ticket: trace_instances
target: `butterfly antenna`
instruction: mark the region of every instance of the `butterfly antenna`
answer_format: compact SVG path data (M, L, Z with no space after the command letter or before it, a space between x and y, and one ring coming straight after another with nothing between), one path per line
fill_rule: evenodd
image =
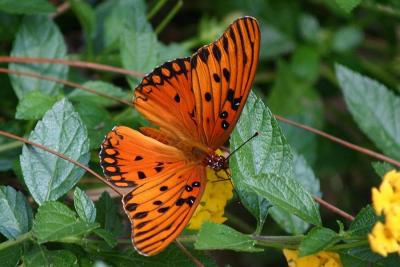
M243 143L237 148L232 152L229 154L227 158L225 158L225 161L229 161L227 160L236 152L240 149L246 144L254 138L258 136L259 134L258 132L254 132L256 133Z

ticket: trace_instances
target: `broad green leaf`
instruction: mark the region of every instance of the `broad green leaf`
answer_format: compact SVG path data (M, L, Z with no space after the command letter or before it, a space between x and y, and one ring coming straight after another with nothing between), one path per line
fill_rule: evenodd
M173 267L177 266L182 267L193 267L194 265L193 261L180 249L176 245L172 243L165 250L159 254L149 257L144 257L136 252L131 247L125 251L118 251L102 252L94 254L99 256L105 260L105 262L111 266L121 267L128 266L155 267ZM205 266L210 267L216 267L218 266L211 257L206 255L204 252L195 250L189 249L189 252ZM97 265L103 267L106 265Z
M93 202L86 194L86 193L77 187L76 188L74 192L74 206L76 211L81 219L89 223L91 223L95 222L96 214L96 210L95 206Z
M115 247L118 243L117 239L114 236L114 235L107 231L103 229L99 228L93 231L96 235L102 238L111 248Z
M100 93L105 94L124 100L131 101L133 96L133 94L126 92L124 92L121 88L114 85L110 83L99 81L87 81L81 85L88 88ZM113 100L103 96L98 95L85 91L78 89L76 89L66 96L73 102L91 102L100 106L104 106L108 107L116 104L117 102Z
M191 54L189 50L183 45L178 43L171 43L167 45L165 45L159 42L158 45L159 57L158 62L163 62L172 60L176 58L181 58L189 56Z
M22 193L17 191L13 188L8 186L0 186L0 233L8 239L14 239L30 230L32 223L32 209L25 197Z
M28 145L24 145L20 159L24 180L30 192L37 203L41 205L44 201L51 200L56 200L70 190L78 181L83 174L84 170L67 161L40 149ZM44 116L42 120L38 122L35 128L29 136L29 140L38 143L65 155L83 164L87 164L89 160L89 143L86 129L79 116L68 101L62 99L55 104Z
M55 10L57 9L46 0L24 0L20 1L10 0L0 0L0 10L8 13L17 14L44 14L57 11Z
M142 0L117 0L115 1L111 1L104 3L104 7L108 9L102 11L104 17L104 38L106 47L114 44L118 44L123 34L125 27L135 27L135 23L147 24L146 13L146 3Z
M3 249L0 250L0 258L1 266L4 267L14 267L18 266L18 263L23 253L23 244L16 244L18 245L11 246L7 248Z
M241 117L234 130L230 140L231 144L231 152L239 146L256 132L261 133L257 137L243 147L230 158L230 166L232 170L232 178L236 189L244 206L257 218L258 229L261 229L267 215L270 204L263 198L256 195L251 191L249 191L243 183L247 180L253 180L259 173L277 173L291 177L292 175L292 157L289 146L286 141L276 121L272 116L271 112L267 109L260 99L251 93L243 110Z
M123 228L120 217L119 212L119 208L114 201L107 192L103 192L99 199L95 204L97 212L96 221L100 223L101 227L102 228L111 233L116 237L121 233Z
M362 0L335 0L338 5L345 11L349 13L350 12L362 2Z
M30 251L25 254L23 258L24 266L29 267L43 266L48 267L54 266L61 267L65 267L78 266L78 261L75 255L71 252L67 250L48 250L43 246L34 246Z
M301 257L310 255L315 254L323 250L336 243L341 239L336 232L328 228L318 227L314 227L316 228L311 229L306 236L302 241L299 246L299 256Z
M100 226L98 223L89 223L77 218L75 213L62 203L53 201L49 201L42 204L39 208L34 220L32 231L39 243L43 243L53 241L59 241L68 240L69 237L80 236L89 233Z
M126 69L133 70L144 73L150 72L159 62L159 56L157 36L153 31L150 24L145 20L136 20L131 27L125 27L121 37L120 49L122 64ZM136 81L139 81L143 78L136 78Z
M89 101L90 102L81 102L75 105L75 110L79 115L83 122L86 127L90 141L90 149L95 149L99 148L106 134L115 126L115 122L112 121L110 116L108 112L105 108L98 106Z
M32 91L25 94L22 98L18 104L15 117L16 119L29 120L37 120L41 118L49 108L50 109L61 97L45 95L38 91Z
M386 267L396 267L400 266L400 257L395 254L390 254L386 257L383 257L377 254L372 252L368 244L364 246L358 247L350 249L346 249L339 251L342 259L344 255L350 256L352 262L356 262L356 260L361 261L365 264L359 266L363 266ZM348 265L344 267L353 267L352 265Z
M262 173L251 179L247 179L243 182L245 186L252 190L260 196L265 198L278 207L287 212L296 215L305 221L315 225L321 225L321 220L318 208L312 197L304 187L298 182L292 178L278 175L274 173Z
M332 49L337 52L345 52L355 48L362 43L363 39L363 35L362 30L354 26L347 26L342 28L341 28L334 34L332 42Z
M378 82L353 71L337 63L336 68L336 75L339 81L340 87L344 95L347 106L353 117L361 129L375 144L379 148L386 154L396 159L400 160L400 98L390 91L383 85Z
M312 195L317 196L321 196L320 185L319 181L310 167L304 157L296 153L294 153L293 165L294 177L297 181L305 187ZM289 233L296 234L304 233L308 228L309 224L296 216L276 207L272 207L270 212L274 219L285 231Z
M18 57L32 57L55 58L66 58L66 46L61 33L56 25L51 19L45 16L26 16L23 20L14 41L11 56ZM61 84L51 81L47 81L40 79L22 76L10 75L13 89L20 100L27 92L38 90L46 95L56 95L60 94ZM43 75L61 79L67 79L68 66L59 64L21 64L12 63L8 66L11 70L29 72L34 72Z
M367 235L370 231L373 225L378 221L378 217L371 206L368 205L362 209L357 215L350 225L349 230L353 236L363 236Z
M387 172L389 172L393 170L396 170L396 168L392 165L386 162L372 162L372 165L375 171L379 176L379 177L383 178Z
M205 222L202 226L198 234L197 240L194 245L196 249L203 250L230 250L248 252L258 252L263 251L263 249L255 247L256 243L250 236L241 233L225 225L212 223L213 222Z
M359 259L350 255L342 253L340 253L340 260L343 266L344 267L364 267L366 266L366 262Z

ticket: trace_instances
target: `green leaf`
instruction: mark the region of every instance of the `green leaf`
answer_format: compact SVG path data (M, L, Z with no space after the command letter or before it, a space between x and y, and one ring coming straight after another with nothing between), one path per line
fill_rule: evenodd
M302 80L305 81L314 82L318 78L320 66L320 61L318 52L316 48L312 46L299 46L293 55L291 66L293 73Z
M7 0L0 0L0 10L8 13L17 14L43 14L47 13L54 12L56 11L55 7L52 5L46 0L25 0L21 1Z
M375 171L379 176L379 177L383 178L387 172L389 172L393 170L396 170L396 168L392 165L386 162L372 162L372 165Z
M350 255L344 254L345 253L340 253L340 260L343 266L344 267L364 267L366 266L366 262L359 259Z
M176 58L181 58L189 56L191 54L189 50L183 45L178 43L171 43L167 45L165 45L159 42L158 45L159 57L158 61L161 62L169 61Z
M334 34L332 42L332 49L337 52L342 53L340 52L345 52L355 48L362 43L363 39L363 34L362 30L354 26L347 26L342 28L341 28Z
M319 227L315 227L309 231L306 237L302 241L299 246L299 256L301 257L311 255L324 250L332 245L336 243L341 239L336 232L328 228Z
M48 267L52 266L63 267L78 266L77 262L79 262L74 254L67 250L48 250L43 246L36 246L28 252L24 257L24 266L29 267L44 266Z
M20 235L25 233L29 231L31 227L32 223L32 209L25 197L21 192L17 192L14 188L7 186L0 186L0 233L4 235L8 239L14 239Z
M260 59L266 59L278 57L280 55L288 53L295 49L295 44L293 40L288 36L277 28L272 25L265 26L261 23L261 47L268 47L268 49L261 49L260 54Z
M123 228L118 210L119 208L107 192L103 192L99 199L95 204L97 212L96 221L100 223L101 227L102 228L111 233L116 237L121 233Z
M398 97L384 86L376 81L361 75L337 63L336 68L336 75L345 98L346 103L353 117L361 129L375 144L379 148L386 154L400 161L400 97Z
M117 239L114 236L114 235L107 231L103 229L99 228L97 229L95 229L94 232L97 236L101 237L111 248L115 247L118 243Z
M31 57L54 58L66 58L66 46L62 35L58 28L51 19L46 16L26 16L23 20L14 41L11 56L16 57ZM29 92L38 90L46 95L59 95L62 85L56 82L23 76L10 75L13 88L19 99L22 99L25 94ZM22 64L10 63L9 68L16 71L34 72L38 74L49 76L60 79L67 79L68 68L66 65L58 64Z
M316 225L321 225L321 220L318 208L312 197L302 185L291 177L285 177L272 173L263 173L258 175L251 180L247 179L243 182L247 187L268 200L273 204L289 213L296 215L307 222Z
M40 91L32 91L25 94L22 98L18 104L15 117L16 119L29 120L36 120L42 118L46 111L52 107L61 97L55 96L43 95Z
M195 248L201 250L212 250L216 249L223 250L227 249L230 250L248 252L258 252L263 251L263 249L255 247L256 243L250 236L241 233L225 225L217 224L206 221L202 226L198 234L197 240L195 243Z
M346 12L349 13L363 1L361 0L335 0L336 2L339 6L341 8Z
M53 201L49 201L42 204L39 208L34 220L32 230L34 235L40 244L43 243L53 241L65 241L69 238L83 235L89 233L100 226L98 223L89 223L76 217L76 213L69 209L68 207L61 203Z
M368 205L362 209L351 223L349 229L351 233L351 235L356 236L366 236L370 231L373 225L378 221L378 217L371 206Z
M87 81L81 85L95 91L115 97L121 99L131 101L132 95L124 91L121 88L109 83L100 81ZM108 98L85 91L78 89L76 89L66 96L73 102L91 102L97 105L106 107L114 105L118 103Z
M23 247L22 243L17 245L11 246L7 248L0 250L0 258L1 266L4 267L14 267L19 266L18 263L23 253Z
M56 200L70 190L78 181L83 174L84 170L67 161L47 152L35 147L24 145L20 159L24 180L30 192L37 203L41 205L44 201L51 200ZM89 160L89 143L86 129L79 116L68 101L62 99L55 104L44 116L42 120L38 122L35 128L30 135L29 140L38 143L63 154L83 164L87 164Z
M75 209L77 212L80 218L85 221L91 223L95 222L96 214L96 210L95 206L93 202L86 194L86 193L77 187L76 188L74 192L74 203Z
M233 182L243 204L253 215L257 219L258 229L261 229L267 215L270 205L264 198L253 194L244 184L245 181L254 179L259 173L281 173L284 175L292 176L292 157L289 146L286 141L276 121L272 116L271 112L267 109L260 99L251 93L243 110L241 117L234 130L230 139L231 147L231 152L235 149L256 132L261 134L248 144L243 147L230 158L230 166L232 170L232 176Z
M95 149L99 148L105 136L112 128L116 124L112 120L107 110L94 104L91 102L81 102L75 105L75 109L78 113L83 122L86 127L90 141L90 149Z
M131 248L125 251L119 251L101 252L97 254L100 258L104 258L105 262L114 266L119 267L130 266L153 267L172 267L176 266L183 267L193 267L194 265L193 261L181 250L174 244L170 244L163 252L154 256L150 257L144 257L136 252ZM206 256L204 252L190 249L188 249L192 256L200 261L204 266L211 267L216 267L218 266L210 256ZM105 266L103 265L97 265L100 266Z
M314 42L318 40L320 31L321 29L319 22L316 17L310 14L301 14L300 18L299 19L299 30L303 39L307 41L312 41Z

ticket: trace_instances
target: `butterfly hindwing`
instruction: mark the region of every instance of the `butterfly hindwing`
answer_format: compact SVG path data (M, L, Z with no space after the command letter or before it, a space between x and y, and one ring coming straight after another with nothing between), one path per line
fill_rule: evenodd
M120 126L114 128L106 137L102 144L100 155L100 163L103 169L104 174L110 182L119 187L136 187L142 184L150 182L154 180L163 180L176 170L181 168L186 165L186 157L180 150L172 146L163 143L151 137L149 137L137 131L127 127Z
M192 85L195 95L197 111L196 117L204 135L208 146L214 149L218 148L226 142L235 125L246 102L254 78L259 56L260 40L260 32L258 24L254 18L248 17L243 17L232 23L220 38L212 44L202 47L191 57L192 81Z
M205 177L205 167L193 165L176 170L165 179L160 179L151 181L139 186L123 197L123 201L124 209L131 221L132 227L132 241L135 248L139 253L147 256L156 254L161 251L173 241L183 230L189 221L199 202L204 189Z

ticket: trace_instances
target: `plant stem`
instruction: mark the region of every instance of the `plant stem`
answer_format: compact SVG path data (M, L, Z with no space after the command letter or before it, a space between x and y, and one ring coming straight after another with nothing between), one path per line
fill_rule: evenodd
M22 143L18 141L14 141L16 142L11 142L1 145L0 146L0 153L17 148L22 146Z
M183 1L182 0L178 0L174 7L173 7L167 15L160 24L156 27L155 32L157 34L159 34L172 19L176 14L182 6L183 5Z
M168 0L159 0L154 6L148 13L147 15L147 19L149 20L163 7Z
M335 245L328 249L330 250L339 250L353 248L354 248L369 244L368 243L368 240L363 240L355 242L354 242L343 244Z
M26 233L19 236L14 240L11 239L4 242L0 243L0 251L26 241L31 239L32 235L31 231Z

